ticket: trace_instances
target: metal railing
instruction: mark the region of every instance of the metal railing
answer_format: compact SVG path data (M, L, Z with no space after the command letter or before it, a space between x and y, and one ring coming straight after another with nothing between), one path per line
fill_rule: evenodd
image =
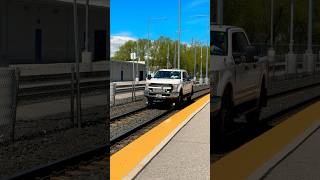
M108 112L107 105L108 83L104 83L98 80L98 83L92 82L87 83L86 76L96 76L89 73L91 72L83 72L84 81L80 80L81 100L81 120L77 121L75 110L75 101L76 85L75 70L73 65L69 72L62 75L60 79L51 78L51 75L40 77L31 77L21 76L19 68L0 68L0 145L4 145L12 143L18 140L25 140L43 136L48 134L66 130L72 128L81 127L95 123L105 123ZM27 94L28 98L24 98ZM29 86L32 88L25 88Z
M120 105L131 102L139 101L144 99L144 96L143 92L145 88L145 82L136 82L134 86L133 87L131 81L129 84L129 82L125 85L121 85L116 82L112 82L114 83L110 83L110 106ZM203 86L207 86L208 84L202 83L202 85L199 81L195 81L194 84L194 85L198 87ZM209 83L211 81L207 82ZM138 94L139 92L140 94L140 95ZM120 97L123 96L122 98Z

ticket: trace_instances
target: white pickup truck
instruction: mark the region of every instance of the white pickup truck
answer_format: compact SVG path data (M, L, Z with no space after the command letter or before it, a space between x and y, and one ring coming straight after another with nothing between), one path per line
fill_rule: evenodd
M259 120L261 108L267 105L267 57L259 57L256 48L251 45L245 32L242 28L230 26L218 25L211 25L210 32L211 39L210 46L210 52L211 56L210 63L210 74L211 82L210 86L211 90L211 116L213 119L212 127L215 133L223 134L231 127L234 122L234 117L243 114L245 115L248 122L256 122Z
M149 76L146 81L146 87L144 93L148 100L149 105L153 104L153 102L158 101L168 101L173 102L178 105L183 99L187 97L190 101L193 94L193 82L189 76L186 70L178 69L160 69L155 73L154 77Z

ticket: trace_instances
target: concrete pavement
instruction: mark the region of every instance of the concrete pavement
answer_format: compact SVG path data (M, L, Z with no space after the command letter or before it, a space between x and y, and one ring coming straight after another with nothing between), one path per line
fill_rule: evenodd
M266 180L285 180L316 179L320 179L320 130L318 126L318 129L314 132L292 152L275 166L275 167L268 172L265 177Z
M210 105L208 104L184 126L156 156L149 163L137 176L136 179L140 180L155 179L198 179L210 179L210 123L210 117L208 116L210 111Z

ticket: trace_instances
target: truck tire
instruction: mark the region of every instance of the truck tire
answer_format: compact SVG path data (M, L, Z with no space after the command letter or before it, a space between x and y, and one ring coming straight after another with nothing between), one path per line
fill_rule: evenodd
M153 99L151 98L147 98L147 104L150 108L153 104Z
M183 95L182 90L181 90L178 97L175 101L175 106L177 107L181 105L183 99Z
M224 135L227 131L228 130L230 125L233 123L233 119L234 115L233 110L232 92L231 88L227 88L224 93L221 101L221 105L220 109L217 114L216 119L217 117L216 121L217 133L221 135Z
M191 91L191 92L188 97L187 99L190 103L192 101L193 91L193 87Z
M260 118L261 111L262 107L266 105L267 97L267 95L264 80L262 84L261 83L261 88L260 93L257 104L257 108L251 112L250 112L246 114L246 120L249 124L254 125L258 125Z

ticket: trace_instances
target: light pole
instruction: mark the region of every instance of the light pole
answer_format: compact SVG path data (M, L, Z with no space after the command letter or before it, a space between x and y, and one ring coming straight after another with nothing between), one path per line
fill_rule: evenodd
M223 9L224 5L222 4L224 4L223 0L218 0L217 5L218 14L217 12L218 18L217 16L218 21L217 21L219 25L222 25L223 23L223 17L224 19L223 14L224 14Z
M87 53L89 49L88 45L89 47L89 32L88 34L89 28L89 0L86 0L86 25L85 40L85 50Z
M271 38L270 36L270 41L271 49L273 49L273 44L274 30L274 26L273 28L274 24L273 22L274 18L274 0L271 0L271 20L270 31L271 35L270 33Z
M309 9L308 14L309 12L308 17L308 47L307 51L311 54L312 54L312 20L313 22L312 18L313 20L312 14L313 16L313 7L312 9L313 0L309 0Z
M290 7L291 7L290 20L290 38L289 51L286 57L287 65L287 70L288 74L295 74L297 72L296 63L296 56L293 51L293 47L294 41L293 37L294 21L294 4L295 0L291 0Z
M313 18L313 0L309 0L308 23L308 46L305 55L305 60L304 64L305 66L305 70L309 73L313 73L314 71L314 59L312 45L313 41L312 38Z
M180 69L180 41L181 25L181 0L177 0L179 1L178 10L178 69Z
M139 63L140 59L139 44L139 40L137 40L137 50L136 55L137 53L136 64L136 77L135 81L139 81Z
M74 20L74 40L75 54L76 72L76 103L77 121L78 127L81 127L81 105L80 88L80 80L79 63L79 57L78 40L78 25L77 4L77 0L74 0L73 2Z
M202 69L202 56L203 58L202 53L202 45L200 42L200 53L201 51L200 56L200 77L199 82L201 86L203 82Z
M0 25L0 64L0 68L1 66L6 67L8 67L10 63L8 59L8 33L7 35L8 31L8 0L2 0L0 3Z
M150 72L149 71L149 57L151 53L150 50L150 17L148 17L148 49L146 61L145 63L146 65L147 76L148 76Z
M275 52L273 48L273 28L274 30L273 25L274 27L273 23L273 19L274 17L273 18L274 14L273 16L274 6L274 0L271 0L271 6L270 10L271 8L270 15L271 13L270 18L270 47L268 51L268 61L269 63L273 63L275 55ZM272 64L273 69L274 71L274 67Z
M291 9L290 22L290 45L289 49L290 53L293 53L293 45L294 41L293 37L293 33L294 23L293 25L294 21L294 4L295 0L291 0L291 6L290 4Z
M206 53L206 71L205 84L208 85L209 84L208 73L208 65L209 51L209 47L207 42Z
M174 68L176 68L176 63L177 49L177 44L175 40L174 44L175 42L175 46L174 59Z
M196 59L197 54L196 47L197 49L196 43L195 41L194 46L194 81L196 81L196 68L197 66L196 64L197 60L196 62L197 57Z
M167 53L167 69L169 69L169 61L170 51L169 53L170 44L168 42Z

